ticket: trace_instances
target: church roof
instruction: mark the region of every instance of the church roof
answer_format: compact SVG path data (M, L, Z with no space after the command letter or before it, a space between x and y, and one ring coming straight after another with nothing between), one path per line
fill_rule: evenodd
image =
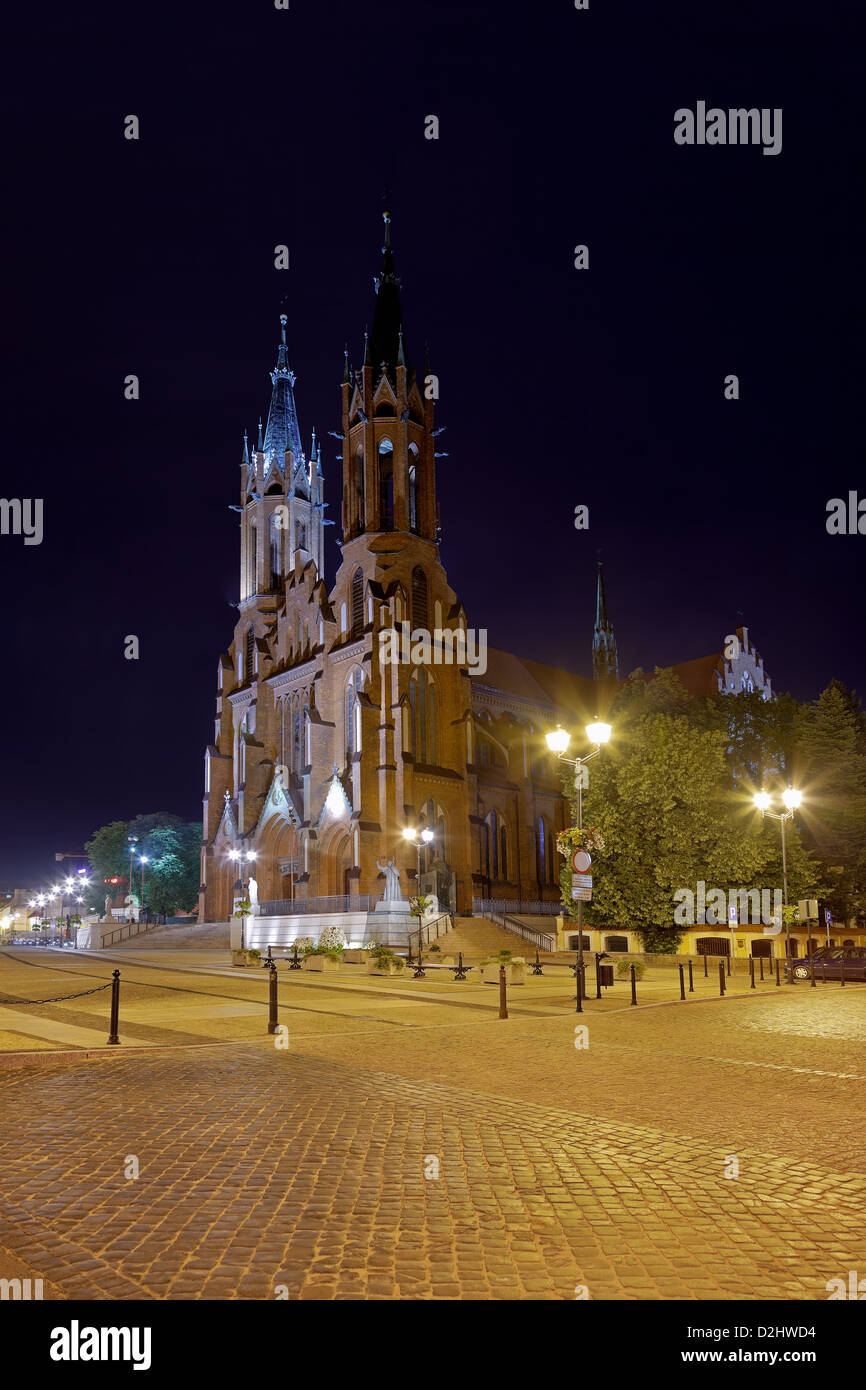
M511 653L487 648L487 672L472 677L474 683L480 686L490 687L551 712L577 710L592 715L596 714L600 688L596 681L545 664L525 659Z
M263 447L266 455L273 449L277 463L282 467L285 451L291 448L296 465L300 462L302 450L297 414L292 389L296 379L288 364L285 326L288 317L283 313L280 317L282 328L277 363L271 375L273 389Z

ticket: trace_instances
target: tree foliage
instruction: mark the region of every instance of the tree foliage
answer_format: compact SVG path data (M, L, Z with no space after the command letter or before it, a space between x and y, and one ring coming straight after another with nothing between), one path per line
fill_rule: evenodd
M187 823L169 812L135 816L130 822L114 821L96 830L86 845L92 868L87 910L102 912L106 893L116 891L109 881L113 878L127 881L130 867L130 834L137 837L134 847L132 893L141 898L141 857L146 856L144 879L144 905L152 911L169 915L179 911L191 910L195 905L200 879L201 825L195 822Z

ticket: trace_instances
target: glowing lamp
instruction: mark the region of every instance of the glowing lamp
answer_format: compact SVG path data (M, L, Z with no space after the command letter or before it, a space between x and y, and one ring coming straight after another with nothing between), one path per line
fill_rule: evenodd
M426 829L421 832L421 839L426 843L428 843L434 839L434 835L433 831L429 829Z
M403 836L406 840L411 841L415 840L416 834L416 830L406 827L403 831Z
M546 736L546 740L549 750L559 755L564 754L568 747L570 740L570 735L558 725L556 730L548 733Z
M802 798L801 793L794 789L789 788L784 791L782 798L785 805L788 810L793 810L800 806Z
M608 742L611 735L611 725L601 721L596 721L586 726L586 733L591 742L599 746Z
M768 809L771 802L771 798L769 794L765 792L761 792L754 795L754 801L756 806L763 811Z

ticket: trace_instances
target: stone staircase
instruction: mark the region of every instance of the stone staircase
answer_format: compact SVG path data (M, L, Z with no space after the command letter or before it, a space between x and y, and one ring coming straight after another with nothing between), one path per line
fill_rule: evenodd
M230 928L228 922L213 922L186 926L155 926L146 931L116 944L108 949L114 950L139 949L143 950L166 949L230 949Z
M535 960L535 947L533 943L495 924L486 918L456 916L454 920L454 929L436 939L443 955L457 955L461 950L466 960L476 960L495 954L504 949L511 951L514 956L522 956L529 960ZM541 951L539 957L543 960L548 958L548 953ZM430 951L426 946L424 955ZM547 924L544 929L549 930Z

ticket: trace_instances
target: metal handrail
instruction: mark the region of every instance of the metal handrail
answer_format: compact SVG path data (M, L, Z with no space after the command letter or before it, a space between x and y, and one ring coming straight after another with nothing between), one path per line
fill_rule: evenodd
M526 925L510 914L490 909L485 915L496 924L528 941L539 949L551 952L556 950L556 939L555 935L543 932L536 928Z
M491 911L510 914L519 913L538 916L557 916L563 912L561 901L482 898L472 898L472 916L489 916Z
M359 912L372 911L377 901L382 900L383 894L340 895L259 902L256 916L283 916L345 912Z
M144 923L127 923L113 931L106 937L101 937L101 946L109 945L113 945L115 937L119 937L121 941L148 931L150 927L158 924ZM132 930L133 926L137 928L135 931ZM126 937L122 934L126 931Z
M449 913L444 913L418 927L418 949L419 955L423 945L429 945L431 939L435 940L440 936L453 929L453 916Z

